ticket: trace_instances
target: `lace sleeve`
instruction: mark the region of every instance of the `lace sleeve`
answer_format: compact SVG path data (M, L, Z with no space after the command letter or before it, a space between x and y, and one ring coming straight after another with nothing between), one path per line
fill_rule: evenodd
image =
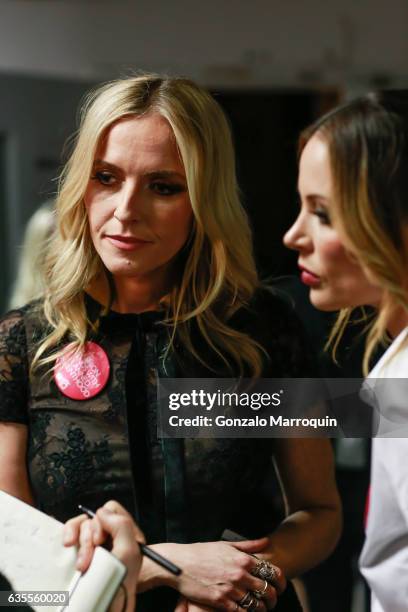
M0 320L0 421L6 421L26 424L28 420L27 415L27 396L28 378L27 347L24 321L21 310L13 310Z

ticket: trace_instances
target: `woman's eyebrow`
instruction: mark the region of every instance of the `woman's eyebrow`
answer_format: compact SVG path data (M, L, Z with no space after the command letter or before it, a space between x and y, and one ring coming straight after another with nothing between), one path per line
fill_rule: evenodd
M102 166L102 165L108 168L119 170L120 168L114 164L102 159L95 159L93 163L93 166Z
M311 202L320 202L325 204L330 200L325 195L317 193L311 193L305 195L306 200L310 201Z
M164 169L162 170L155 170L151 172L147 172L143 174L146 177L153 179L162 179L171 178L186 181L185 175L173 170L168 170ZM116 170L120 170L122 169L118 166L103 159L94 159L94 167L103 166L109 169Z
M296 189L296 194L300 201L302 199L311 202L321 201L323 203L327 203L329 202L329 198L323 194L319 193L304 193L304 190L303 193L300 189Z

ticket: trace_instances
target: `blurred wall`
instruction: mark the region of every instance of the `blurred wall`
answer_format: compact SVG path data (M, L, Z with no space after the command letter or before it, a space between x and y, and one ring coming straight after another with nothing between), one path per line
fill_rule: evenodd
M132 67L182 72L213 85L292 85L316 83L338 84L387 79L406 79L408 50L408 3L404 0L345 0L341 2L318 0L175 0L0 0L0 70L31 72L88 79L104 77Z
M0 75L0 212L1 218L0 241L0 259L1 263L0 286L0 309L4 307L10 282L13 278L25 223L37 206L52 195L56 187L54 179L58 174L61 163L61 154L65 140L75 129L76 108L85 90L89 89L90 83L53 79L4 75Z
M298 105L304 104L303 92L323 94L341 90L355 93L374 85L407 85L408 27L408 2L401 0L344 0L340 3L318 0L175 0L0 0L0 255L2 266L0 285L0 309L4 306L7 288L13 276L24 224L37 205L53 193L53 180L58 174L64 140L74 131L76 111L81 96L94 83L116 77L138 69L184 74L221 93L265 92L270 105L273 92L299 91ZM271 111L262 155L267 155L277 122L281 122L279 111ZM271 269L275 253L265 253L261 244L259 254ZM265 228L263 216L259 221L254 215L254 224ZM249 195L248 205L259 197L258 192ZM298 130L300 124L289 116L285 116ZM255 184L244 172L244 183ZM238 115L248 123L241 110Z

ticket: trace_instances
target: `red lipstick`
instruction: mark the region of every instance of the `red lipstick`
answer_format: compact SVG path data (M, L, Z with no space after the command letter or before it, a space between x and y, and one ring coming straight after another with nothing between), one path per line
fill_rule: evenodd
M314 274L313 273L302 266L300 266L301 274L301 281L305 284L311 287L316 287L320 285L321 281L320 277Z

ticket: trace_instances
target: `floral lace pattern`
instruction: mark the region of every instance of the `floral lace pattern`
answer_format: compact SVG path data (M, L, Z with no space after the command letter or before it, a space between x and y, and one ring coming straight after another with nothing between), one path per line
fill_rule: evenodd
M13 311L0 323L0 394L1 398L0 407L0 420L22 423L27 423L26 404L27 406L27 389L28 375L26 358L27 348L24 325L21 311Z
M44 376L40 373L28 377L30 357L46 327L38 306L36 303L10 313L0 322L0 420L27 424L29 428L28 466L32 487L39 507L61 520L76 514L78 502L95 508L114 496L134 515L138 516L131 461L132 451L129 445L127 396L126 389L128 358L133 342L141 341L135 330L143 336L145 433L151 448L149 469L152 488L163 496L163 514L159 519L163 524L158 530L174 541L191 541L218 538L225 527L231 527L230 518L242 506L241 499L252 499L262 476L269 468L273 451L273 440L161 440L157 438L156 392L157 376L212 376L184 355L184 363L170 357L164 367L161 358L167 337L165 328L151 320L145 326L139 315L120 315L113 313L102 319L98 336L93 338L107 353L111 366L111 376L105 389L97 397L79 402L65 397L57 388L51 376ZM253 301L251 308L238 314L234 319L234 325L261 340L271 357L265 365L265 376L311 376L311 364L298 322L287 305L273 296ZM256 507L249 512L245 508L248 523L256 522Z

